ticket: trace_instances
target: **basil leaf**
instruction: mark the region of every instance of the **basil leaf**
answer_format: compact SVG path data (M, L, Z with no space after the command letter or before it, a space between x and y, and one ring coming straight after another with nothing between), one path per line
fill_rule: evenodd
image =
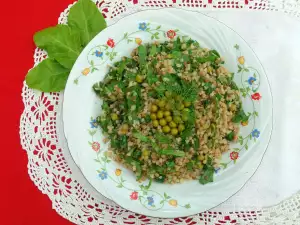
M63 90L65 87L69 73L69 70L63 67L57 62L54 60L48 58L44 60L31 70L28 73L26 77L26 82L29 87L35 89L39 90L43 92L57 92Z
M49 57L55 59L59 63L66 68L71 69L82 50L80 43L80 36L78 32L72 29L65 25L58 25L55 27L51 27L38 32L34 35L34 39L36 46L47 51Z
M81 40L81 44L84 46L88 44L99 32L106 28L106 24L105 20L103 16L97 7L95 3L90 0L79 0L70 10L68 18L68 25L72 28L78 30L80 33Z

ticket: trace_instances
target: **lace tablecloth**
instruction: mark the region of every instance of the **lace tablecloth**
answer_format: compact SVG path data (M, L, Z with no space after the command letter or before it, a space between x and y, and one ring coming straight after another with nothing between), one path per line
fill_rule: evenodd
M274 127L272 139L266 154L257 172L237 194L224 203L208 212L186 218L170 219L149 218L123 209L94 190L87 182L73 161L68 150L63 134L61 116L63 93L53 93L47 94L28 89L25 83L22 93L25 108L21 118L20 134L22 146L28 152L28 171L31 178L40 191L48 195L53 204L53 208L62 216L77 224L207 224L300 224L300 193L296 194L300 189L300 161L300 134L297 130L297 126L300 122L298 115L300 108L300 75L297 67L300 63L300 57L298 53L300 49L300 24L298 16L300 16L300 1L294 1L229 1L214 2L208 1L169 0L161 1L127 1L97 1L96 3L106 17L108 24L112 24L122 17L143 9L159 7L177 7L201 11L225 23L239 33L252 47L262 62L269 77L273 93L274 103ZM46 53L37 49L34 56L36 65L45 58ZM65 23L69 7L60 17L58 23ZM282 11L280 12L265 12L267 11ZM218 8L226 8L226 11Z

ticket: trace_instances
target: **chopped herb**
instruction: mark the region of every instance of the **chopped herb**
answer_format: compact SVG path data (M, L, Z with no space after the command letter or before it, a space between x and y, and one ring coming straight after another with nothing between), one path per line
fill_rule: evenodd
M225 138L229 141L233 141L235 135L234 131L232 131L226 135Z

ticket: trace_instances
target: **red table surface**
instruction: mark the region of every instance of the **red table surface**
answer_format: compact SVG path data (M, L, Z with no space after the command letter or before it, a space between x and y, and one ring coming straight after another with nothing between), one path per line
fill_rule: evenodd
M27 172L27 164L28 160L26 152L22 150L20 143L19 132L19 124L20 116L23 110L23 105L21 97L21 90L26 73L33 65L33 55L34 51L33 34L37 31L47 27L56 25L60 13L74 0L60 0L42 1L38 0L18 1L8 0L10 1L1 1L1 11L0 15L1 19L1 30L0 34L1 44L1 86L0 90L1 106L0 113L1 117L1 155L0 159L2 168L0 189L1 197L0 224L3 225L66 225L71 223L60 216L52 208L52 204L47 195L43 195L31 181Z

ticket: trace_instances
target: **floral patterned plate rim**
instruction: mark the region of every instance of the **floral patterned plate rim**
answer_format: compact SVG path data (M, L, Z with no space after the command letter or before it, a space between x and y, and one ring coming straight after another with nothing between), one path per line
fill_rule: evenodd
M149 10L137 13L126 17L117 23L106 29L96 36L83 51L74 66L68 80L64 98L63 112L64 130L71 154L87 179L96 190L125 208L144 215L159 217L170 217L187 216L207 210L223 202L239 190L254 173L261 161L270 139L272 128L272 97L267 77L256 55L242 38L230 28L218 21L200 13L176 9L162 9L158 11ZM215 170L215 182L205 185L200 185L198 181L188 181L182 184L170 185L146 181L142 183L136 182L135 177L130 171L108 158L106 152L108 144L104 143L101 131L95 122L95 118L100 114L102 101L95 96L92 90L92 85L99 80L103 79L108 70L107 66L118 60L123 56L128 56L132 50L142 43L151 42L155 40L162 41L185 35L199 42L201 46L217 50L225 59L225 66L231 71L235 73L235 81L240 89L244 108L248 116L248 121L241 124L241 132L237 139L237 144L232 145L230 151L223 155L221 166ZM184 22L179 18L185 18Z

